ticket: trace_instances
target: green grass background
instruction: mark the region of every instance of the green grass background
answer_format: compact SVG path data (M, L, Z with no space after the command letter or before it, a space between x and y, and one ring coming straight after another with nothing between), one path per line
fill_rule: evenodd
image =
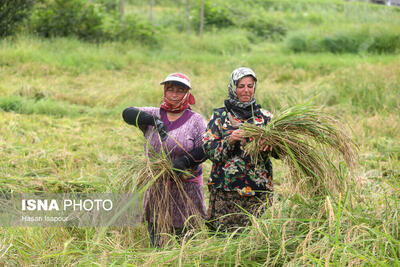
M132 42L88 43L71 38L40 39L34 36L19 35L0 41L0 187L2 192L118 192L121 179L132 176L132 162L142 149L143 140L139 130L123 123L121 111L127 106L158 106L163 94L159 83L169 73L179 71L187 74L191 79L197 103L193 108L208 120L213 109L223 105L231 71L240 66L252 67L258 77L256 99L263 107L273 112L295 104L311 101L340 119L352 129L352 135L359 148L360 167L355 173L342 172L352 180L344 192L316 199L302 193L301 185L292 185L286 169L279 161L274 161L276 190L274 206L260 219L251 218L254 222L236 237L230 235L212 236L203 229L184 241L163 249L151 249L144 225L127 228L0 228L0 265L19 266L89 266L96 265L155 266L159 265L198 266L305 266L400 266L400 54L400 8L345 1L302 0L298 1L254 1L243 3L236 1L236 8L252 10L249 16L266 16L286 22L288 33L278 41L252 36L251 31L236 27L221 29L208 27L202 39L193 30L191 36L171 26L159 32L159 44L155 47ZM184 17L184 9L173 5L155 6L155 24L159 26L174 24L174 12ZM144 16L147 11L146 3L131 0L126 12ZM205 182L211 165L209 161L205 163ZM342 47L342 50L329 50L329 47Z

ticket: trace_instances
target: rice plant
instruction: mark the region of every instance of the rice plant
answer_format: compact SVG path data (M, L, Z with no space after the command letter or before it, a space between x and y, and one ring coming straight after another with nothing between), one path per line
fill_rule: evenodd
M188 218L185 224L185 228L193 228L199 226L201 222L200 217L196 216L197 212L191 199L185 191L183 184L188 174L187 172L177 173L173 167L169 154L163 150L159 153L152 150L149 157L143 157L137 156L136 160L137 166L134 164L123 180L121 178L121 185L124 191L132 191L143 195L143 200L145 203L145 210L143 210L143 216L149 220L153 225L156 234L155 245L163 247L172 244L176 230L174 227L174 217L181 216ZM179 209L179 203L184 203L185 209Z
M274 151L285 163L288 167L293 178L299 183L303 183L302 175L313 179L309 179L310 189L315 190L319 184L326 184L323 179L328 180L333 187L340 188L343 184L340 171L334 164L336 156L342 156L348 166L352 169L356 166L356 145L346 133L343 126L339 121L318 109L308 104L305 104L292 107L281 112L264 127L257 127L255 124L245 123L240 127L244 130L244 136L250 138L251 141L246 144L244 148L247 154L249 154L255 165L261 157L260 147L265 144L273 147Z

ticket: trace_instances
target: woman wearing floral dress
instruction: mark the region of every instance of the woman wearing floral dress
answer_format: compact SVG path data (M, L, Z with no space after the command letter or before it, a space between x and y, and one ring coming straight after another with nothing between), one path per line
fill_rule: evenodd
M203 140L203 146L209 158L213 163L208 186L210 194L208 213L209 224L213 229L232 230L241 226L245 226L249 221L249 217L243 210L257 216L262 213L265 207L272 204L273 188L273 180L272 165L268 155L274 154L271 147L267 143L260 146L262 158L257 164L253 164L249 156L244 153L243 147L249 140L243 136L243 131L238 127L245 122L252 123L260 127L266 125L271 119L272 115L257 104L254 95L257 79L255 74L250 68L238 68L232 72L228 90L228 97L225 101L225 106L215 110L208 124Z

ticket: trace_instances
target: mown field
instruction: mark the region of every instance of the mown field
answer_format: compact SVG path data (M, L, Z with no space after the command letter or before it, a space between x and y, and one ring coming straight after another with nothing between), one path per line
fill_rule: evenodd
M232 26L224 28L207 28L202 39L194 31L188 36L184 29L174 28L173 12L181 9L163 6L155 8L155 23L169 25L167 29L160 29L156 46L130 42L89 43L71 37L46 39L35 36L18 35L0 40L0 192L120 192L121 181L132 176L136 155L144 149L140 131L123 123L121 111L127 106L159 106L163 91L159 83L167 74L178 71L185 73L191 78L197 103L193 108L208 120L214 108L221 107L226 97L230 74L236 67L245 66L252 68L258 76L256 99L265 108L273 112L301 103L311 102L338 118L351 129L351 134L359 148L359 168L351 173L338 161L339 168L349 181L345 191L316 196L303 190L301 185L292 184L286 168L277 160L273 161L275 173L275 203L260 219L252 218L252 224L241 233L215 236L202 228L181 243L177 242L166 248L152 248L144 225L122 228L74 228L0 227L0 266L82 266L95 265L154 266L161 265L194 266L315 266L400 266L400 27L400 8L340 1L286 1L253 1L251 8L243 4L237 8L252 9L251 16L264 15L283 22L287 26L285 35L272 38L253 35L251 28ZM133 14L144 13L145 5L135 6L132 0L127 10ZM206 161L205 184L212 164Z

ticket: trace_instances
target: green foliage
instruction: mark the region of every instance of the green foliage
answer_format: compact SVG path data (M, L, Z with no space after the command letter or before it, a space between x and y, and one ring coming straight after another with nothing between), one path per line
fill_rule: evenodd
M310 11L314 9L327 8L333 11L334 10L339 12L343 12L344 5L347 4L340 0L331 0L327 1L319 0L298 0L294 2L290 0L252 0L258 5L263 6L267 10L272 11L297 12L301 12Z
M228 8L221 3L209 0L204 0L204 25L205 29L209 29L214 27L217 28L224 28L235 25L232 18L232 14ZM195 7L192 10L192 18L191 22L194 27L198 28L200 24L200 16L201 0L197 0Z
M12 96L10 97L4 97L0 98L0 109L1 109L7 112L13 111L17 111L21 110L22 106L22 100L20 97L16 96Z
M119 1L111 0L95 0L95 2L101 4L99 5L103 6L106 11L111 14L116 12L117 10Z
M170 8L166 10L161 14L160 14L154 18L157 20L153 23L161 30L159 31L168 32L172 29L178 30L180 32L186 31L188 22L187 17L186 8L183 12L183 10L176 11L178 10ZM192 29L194 28L190 29L193 31L197 31L199 29ZM176 13L179 12L179 14ZM190 23L190 18L189 21Z
M246 36L245 32L241 31L232 31L234 32L227 31L223 31L220 35L216 36L212 34L205 36L204 41L198 38L194 38L190 39L189 44L191 48L196 51L207 51L208 53L224 55L232 55L241 51L250 51L250 43Z
M153 46L158 44L156 33L151 24L147 21L138 19L134 16L128 15L123 20L114 17L109 19L104 25L104 34L106 39L111 40L126 41L133 40L138 41L144 44L152 45Z
M60 36L64 37L71 36L75 36L83 40L98 41L106 41L110 40L125 41L132 40L151 45L157 44L154 32L149 22L138 19L134 16L128 15L125 19L121 19L116 13L110 10L108 15L102 6L91 4L84 0L47 0L42 4L37 6L31 19L31 27L33 31L44 37L53 37ZM107 9L112 7L105 6Z
M85 0L46 0L35 8L31 21L31 26L33 31L44 37L67 36L76 36L79 38L86 40L97 40L101 38L102 32L102 14L96 7Z
M367 52L380 53L398 53L400 50L400 31L394 32L396 31L390 31L389 29L385 29L385 30L375 32L372 37L372 42L366 48Z
M32 6L35 0L2 0L0 3L0 37L2 37L13 34L17 26L28 16Z
M248 21L244 23L244 27L252 34L263 39L278 40L282 40L285 35L286 35L287 31L287 27L284 22L278 19L265 16L252 16Z
M226 29L224 30L220 30L218 35L209 32L205 32L202 38L195 35L187 35L183 33L170 32L163 40L163 50L156 54L152 52L153 55L157 55L157 59L172 61L188 60L206 63L216 59L210 59L221 55L228 56L236 54L244 51L248 52L251 48L251 44L247 36L247 32L244 30L230 30Z
M63 104L54 102L47 99L44 99L37 101L33 99L25 99L19 96L10 96L8 97L4 97L0 98L0 109L9 112L13 112L27 114L41 114L54 115L58 117L62 117L68 114L77 113L77 110L71 109L71 107L67 107Z
M23 114L42 114L57 117L59 118L64 117L74 117L81 116L85 114L89 114L92 116L108 116L114 112L111 110L106 110L102 108L94 108L90 109L86 106L82 106L71 104L61 101L55 101L49 98L40 97L40 99L34 98L28 98L15 95L0 97L0 110L7 112L11 112ZM115 116L115 111L113 115Z
M297 32L288 37L286 45L292 52L306 52L317 53L321 52L342 53L360 53L365 52L382 54L383 53L398 53L400 50L400 30L395 28L381 27L379 26L372 29L364 27L358 27L344 30L336 29L330 33L323 33L312 31L302 32Z

